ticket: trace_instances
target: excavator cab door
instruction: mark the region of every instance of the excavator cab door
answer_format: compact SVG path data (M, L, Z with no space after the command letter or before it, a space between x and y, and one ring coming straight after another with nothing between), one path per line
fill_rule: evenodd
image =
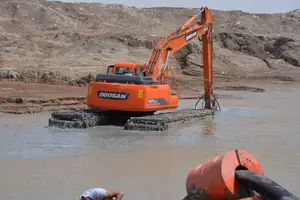
M107 74L113 74L114 69L114 65L111 65L107 67Z
M134 76L138 76L143 77L144 76L143 69L142 67L138 66L137 65L134 69Z

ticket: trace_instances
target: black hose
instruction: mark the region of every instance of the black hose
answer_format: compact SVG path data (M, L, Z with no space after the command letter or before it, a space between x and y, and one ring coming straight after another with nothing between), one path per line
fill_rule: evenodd
M214 100L216 104L217 102L217 110L221 110L221 107L217 99L213 93Z
M218 104L217 105L216 110L221 110L221 107L216 97L214 96L216 95L213 95L214 101L213 99L214 103ZM201 100L206 98L206 95L205 94L203 95L199 98L195 104L194 108L195 107L196 110L198 104L200 101ZM202 109L204 108L204 104L203 106L204 102L203 100L202 105Z
M200 100L204 98L205 95L202 95L197 101L195 104L195 109L196 109L198 104Z
M261 195L264 199L273 200L299 200L299 198L272 180L263 175L246 170L236 170L235 172L236 178L239 184L241 184L243 187L251 189L255 191Z

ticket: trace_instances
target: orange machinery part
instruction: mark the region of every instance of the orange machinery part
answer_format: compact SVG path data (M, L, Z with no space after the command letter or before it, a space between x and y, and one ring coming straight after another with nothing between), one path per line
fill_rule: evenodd
M235 180L235 170L238 168L243 168L260 174L264 173L262 169L261 164L257 161L255 157L248 152L242 149L235 149L208 161L196 167L190 171L187 177L186 183L186 187L187 191L195 189L195 187L199 187L203 189L208 197L212 200L217 200L230 199L235 200L240 198L237 195L239 188L237 183ZM258 198L245 198L249 200Z

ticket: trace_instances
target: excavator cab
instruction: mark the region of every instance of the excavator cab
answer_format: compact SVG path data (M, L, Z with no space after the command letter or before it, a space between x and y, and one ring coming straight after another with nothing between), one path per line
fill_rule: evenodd
M153 80L152 76L145 76L144 68L146 64L123 62L119 62L107 67L107 74L97 74L95 81L89 82L89 86L87 98L87 105L92 108L100 108L110 110L112 110L142 112L151 112L162 109L170 109L178 107L178 96L172 95L170 85L166 84L161 84L160 81Z

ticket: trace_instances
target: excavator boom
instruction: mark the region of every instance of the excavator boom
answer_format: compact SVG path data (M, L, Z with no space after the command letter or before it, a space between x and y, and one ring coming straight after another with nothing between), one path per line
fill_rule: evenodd
M205 7L200 8L200 12L190 18L186 23L173 33L161 39L158 43L153 49L149 60L144 69L146 76L152 76L152 80L156 80L160 74L160 81L163 82L166 70L168 66L168 60L169 56L173 54L197 38L202 41L203 55L203 66L204 82L205 104L205 108L211 108L214 106L213 97L213 85L212 62L212 15L210 10ZM200 15L201 17L201 22L197 22L193 25L191 25Z

